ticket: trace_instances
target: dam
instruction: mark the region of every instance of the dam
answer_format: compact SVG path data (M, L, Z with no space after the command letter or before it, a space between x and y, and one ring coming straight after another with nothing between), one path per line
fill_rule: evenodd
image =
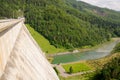
M58 76L56 74L51 65L47 60L46 57L40 48L32 37L28 30L27 29L24 23L25 19L23 18L19 19L16 19L0 20L0 80L59 80Z

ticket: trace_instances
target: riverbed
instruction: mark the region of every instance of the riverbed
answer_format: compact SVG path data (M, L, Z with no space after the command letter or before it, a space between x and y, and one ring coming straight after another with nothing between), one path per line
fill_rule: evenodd
M53 62L52 63L54 64L65 63L78 61L83 60L88 60L97 59L110 55L111 52L117 43L120 42L120 40L119 39L115 39L115 40L109 43L103 45L96 49L88 51L83 52L79 52L75 53L67 54L58 55L54 56Z

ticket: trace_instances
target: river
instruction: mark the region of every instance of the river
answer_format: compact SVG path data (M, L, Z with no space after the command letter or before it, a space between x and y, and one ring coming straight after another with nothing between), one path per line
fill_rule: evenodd
M54 56L54 59L52 63L54 64L65 63L78 61L83 60L88 60L97 59L110 55L111 52L115 46L119 41L118 39L116 40L115 40L109 43L107 43L94 50L92 50L84 52L80 52L76 53L66 54L58 55Z

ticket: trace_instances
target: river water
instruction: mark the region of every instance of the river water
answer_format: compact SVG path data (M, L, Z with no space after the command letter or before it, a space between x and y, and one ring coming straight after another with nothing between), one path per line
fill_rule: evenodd
M103 57L108 56L115 46L119 41L120 40L115 40L115 41L105 44L98 48L97 49L84 52L80 52L76 53L66 54L58 55L54 56L54 59L52 63L54 64L65 63L78 61L83 60L87 60L98 59Z

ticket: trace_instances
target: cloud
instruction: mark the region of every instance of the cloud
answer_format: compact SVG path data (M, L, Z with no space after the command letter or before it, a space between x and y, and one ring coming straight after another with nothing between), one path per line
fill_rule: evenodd
M91 4L94 5L101 7L107 8L115 10L120 11L120 0L76 0L79 1L83 1Z

